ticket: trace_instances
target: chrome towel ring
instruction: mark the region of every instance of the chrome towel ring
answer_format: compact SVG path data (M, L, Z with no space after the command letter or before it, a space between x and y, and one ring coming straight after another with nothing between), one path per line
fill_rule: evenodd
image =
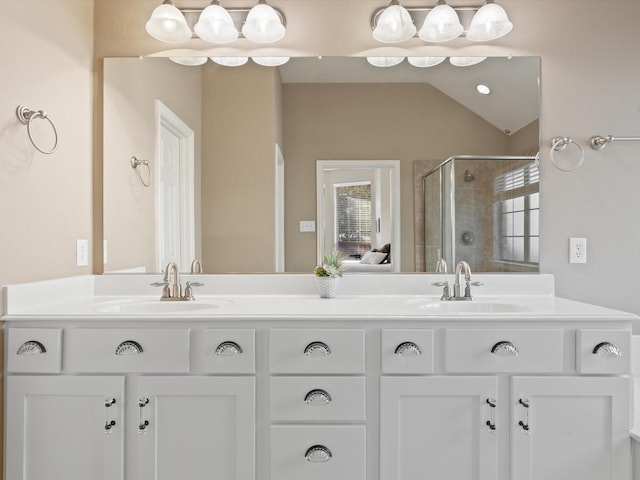
M576 142L570 137L553 137L550 152L550 158L554 165L561 171L568 172L575 170L583 164L584 160L584 150L580 144ZM556 157L557 152L564 150L569 145L573 145L577 148L579 156L577 161L570 167L563 166Z
M145 159L146 160L141 160L132 155L130 162L133 169L137 170L140 180L144 187L149 187L150 185L151 174L150 169L149 161ZM142 176L141 170L137 168L142 165L146 166L148 174L147 175L147 181L145 182Z
M16 110L16 115L21 123L27 126L27 130L29 139L34 147L40 152L44 154L51 154L55 152L58 144L58 136L56 128L52 121L48 116L46 112L42 110L35 111L30 109L23 105L19 105ZM32 136L31 129L31 122L37 118L47 120L51 126L53 130L55 140L52 148L48 150L44 150L37 145Z

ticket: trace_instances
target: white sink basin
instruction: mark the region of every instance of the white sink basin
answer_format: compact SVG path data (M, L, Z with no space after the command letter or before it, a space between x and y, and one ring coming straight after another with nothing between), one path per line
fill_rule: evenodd
M169 314L174 315L195 313L201 311L214 309L232 303L228 300L220 299L208 300L181 301L139 300L116 302L105 305L96 306L96 312L110 314L156 315Z
M447 314L472 314L476 313L480 314L503 313L513 313L531 311L530 307L524 305L506 302L496 301L477 300L467 301L445 301L426 299L415 299L406 303L428 312Z

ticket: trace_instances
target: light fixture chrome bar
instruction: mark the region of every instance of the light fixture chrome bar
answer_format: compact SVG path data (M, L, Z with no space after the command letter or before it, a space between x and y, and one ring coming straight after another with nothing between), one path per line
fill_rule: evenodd
M640 141L640 137L617 137L610 135L606 136L593 136L590 141L591 147L595 150L601 150L609 143L619 141Z
M230 15L239 34L239 38L244 38L242 31L242 27L246 19L251 7L243 8L229 8L225 7L225 9ZM198 20L200 15L205 8L184 8L178 7L178 9L183 14L188 25L192 32L192 38L199 38L194 32L194 27ZM277 8L273 7L280 19L284 27L286 27L286 19L282 11Z
M453 7L457 14L464 30L461 36L465 36L473 17L480 8L479 6L477 7ZM414 25L419 26L423 24L427 14L435 7L404 7L409 13L413 21ZM378 20L381 14L387 7L381 7L374 12L371 19L371 27L373 30L377 26ZM417 32L415 36L417 37Z

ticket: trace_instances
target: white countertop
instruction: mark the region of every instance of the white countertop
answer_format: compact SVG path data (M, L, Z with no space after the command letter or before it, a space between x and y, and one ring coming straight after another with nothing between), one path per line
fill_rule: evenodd
M473 287L474 301L440 302L441 288L431 284L445 279L453 284L453 274L346 275L341 279L340 292L336 298L322 299L316 294L313 275L291 274L271 275L183 275L182 280L183 287L187 280L203 282L204 286L193 290L196 300L189 302L159 302L161 289L148 284L160 280L159 275L113 275L72 277L3 287L3 321L55 318L96 320L115 319L139 319L170 320L185 319L296 318L402 319L457 320L481 319L502 320L638 320L637 315L560 298L553 296L553 277L549 275L474 274L473 280L484 282L483 286Z

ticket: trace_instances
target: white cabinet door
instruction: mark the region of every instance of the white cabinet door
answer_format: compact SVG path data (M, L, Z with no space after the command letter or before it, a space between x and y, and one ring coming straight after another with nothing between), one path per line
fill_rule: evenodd
M139 434L137 438L137 480L215 479L220 480L255 480L255 377L212 377L139 377L137 393Z
M82 377L60 376L8 376L7 381L6 452L6 480L49 480L53 479L76 480L123 480L123 408L124 376L86 376Z
M630 418L630 379L623 377L513 377L512 382L512 411L511 458L512 478L520 480L629 480L631 463L629 430Z
M412 480L419 479L456 480L495 480L497 476L498 453L497 440L496 409L497 389L497 379L493 377L381 377L380 451L380 478L384 480Z

